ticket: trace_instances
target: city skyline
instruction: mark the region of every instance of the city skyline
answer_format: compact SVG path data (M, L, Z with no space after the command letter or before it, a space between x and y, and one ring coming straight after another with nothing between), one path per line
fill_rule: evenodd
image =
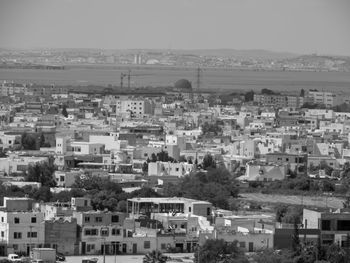
M208 0L189 0L169 1L159 0L139 1L135 0L127 1L121 0L85 1L77 0L49 1L37 0L29 1L15 0L13 1L0 1L0 47L7 48L87 48L110 49L232 49L243 50L260 49L278 52L289 52L299 54L308 54L312 53L336 55L350 55L350 36L348 32L350 4L345 0L328 1L324 0L297 1L283 0L267 0L263 1L251 0L246 1L238 0L231 1L223 0L219 3Z

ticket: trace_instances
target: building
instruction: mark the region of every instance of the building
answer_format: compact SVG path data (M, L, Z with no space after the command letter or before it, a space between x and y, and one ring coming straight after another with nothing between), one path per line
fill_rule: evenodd
M295 108L300 108L304 103L304 99L303 97L287 95L281 95L273 94L275 95L263 94L254 94L254 102L258 103L259 105L268 106L272 106L278 108L290 107Z
M117 251L122 251L123 245L123 238L125 234L123 230L123 222L126 217L125 213L116 212L100 211L87 211L83 212L74 212L73 215L77 220L77 223L79 227L79 254L101 254L101 253L111 254L120 253Z
M145 215L149 217L152 213L185 213L191 215L204 216L202 217L210 218L212 214L212 204L208 202L204 201L200 201L192 199L172 197L173 198L138 198L128 199L128 206L127 210L130 214L130 218L137 218L142 215Z
M318 91L317 90L313 91L309 90L311 91L308 91L307 96L311 102L312 102L316 104L323 104L328 108L329 108L333 107L342 103L342 101L341 97L332 92Z
M309 229L320 229L320 237L321 245L327 245L335 243L340 245L342 248L348 247L349 238L350 230L350 214L348 209L339 209L336 211L323 211L307 209L303 209L303 220L304 228Z
M71 217L57 217L47 220L46 219L44 223L45 227L45 237L44 244L45 242L45 247L50 248L56 249L56 251L62 254L67 255L77 255L79 251L79 247L77 234L78 234L77 222L76 218Z
M246 174L243 176L239 177L239 180L254 181L269 181L282 180L286 178L287 172L287 166L284 164L268 164L252 162L248 162L246 165Z
M287 165L287 170L288 168L289 172L293 172L297 174L302 174L306 175L307 172L308 158L307 154L298 154L278 153L269 153L265 155L267 164L268 163L272 163L283 164Z
M22 253L28 255L32 247L43 247L45 242L44 227L43 220L44 222L44 214L38 210L33 210L32 208L33 200L29 198L12 198L4 197L4 206L0 208L0 235L1 239L0 248L0 255L4 256L10 253Z

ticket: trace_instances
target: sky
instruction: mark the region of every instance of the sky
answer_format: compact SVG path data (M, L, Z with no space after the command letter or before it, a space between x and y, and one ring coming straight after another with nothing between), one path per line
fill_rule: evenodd
M350 0L345 0L0 0L0 47L9 48L82 48L123 49L215 49L223 48L238 49L260 49L307 54L313 53L339 55L350 55Z

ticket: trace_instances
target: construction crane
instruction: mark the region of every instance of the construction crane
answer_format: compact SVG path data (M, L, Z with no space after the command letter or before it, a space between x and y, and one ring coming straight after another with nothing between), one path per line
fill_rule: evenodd
M122 72L121 71L120 80L120 87L123 88L124 81L124 77L127 77L128 79L128 89L130 88L131 74L131 70L129 69L127 74Z

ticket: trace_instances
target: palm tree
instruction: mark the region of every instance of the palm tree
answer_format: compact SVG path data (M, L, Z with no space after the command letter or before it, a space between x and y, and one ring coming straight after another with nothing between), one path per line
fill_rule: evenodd
M145 255L145 257L143 259L143 263L165 263L167 261L167 257L163 255L162 254L161 252L154 250L153 251Z

